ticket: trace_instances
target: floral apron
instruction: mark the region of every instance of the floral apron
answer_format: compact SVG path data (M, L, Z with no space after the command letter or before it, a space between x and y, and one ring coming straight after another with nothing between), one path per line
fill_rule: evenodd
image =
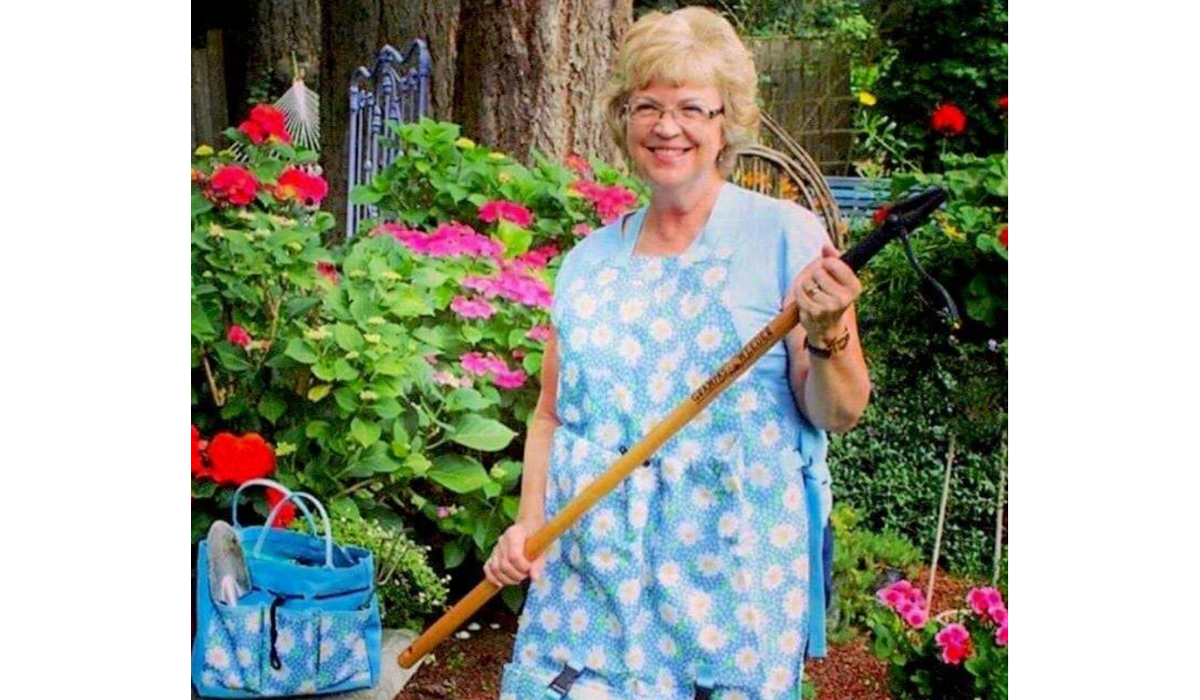
M542 578L531 584L511 661L505 668L500 700L543 698L659 700L798 698L809 627L811 525L816 500L804 478L796 425L786 421L762 375L752 367L551 546ZM701 235L688 251L677 257L618 256L580 274L566 291L558 325L560 356L557 413L562 424L555 430L547 478L546 518L552 517L742 347L730 314L729 270L734 250L706 246Z

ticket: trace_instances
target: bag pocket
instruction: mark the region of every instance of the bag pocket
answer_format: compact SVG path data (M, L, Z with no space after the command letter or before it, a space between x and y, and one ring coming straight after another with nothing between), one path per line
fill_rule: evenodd
M371 606L362 610L344 611L321 611L319 619L320 635L317 687L320 691L347 684L345 688L370 687L372 679L371 651L370 636L377 625L373 622L375 608L373 602Z
M256 606L246 607L230 607L214 602L214 614L209 620L204 637L203 663L199 681L205 687L240 691L257 692L261 689L262 665L262 639L264 608Z
M318 653L319 645L319 611L311 609L289 609L285 604L274 605L273 619L270 605L265 610L263 639L265 643L262 662L264 694L275 696L311 693L317 690Z

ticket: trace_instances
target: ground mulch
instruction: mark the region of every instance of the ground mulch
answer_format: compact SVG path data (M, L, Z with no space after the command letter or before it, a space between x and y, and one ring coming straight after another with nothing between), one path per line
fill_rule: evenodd
M426 661L395 700L498 700L501 670L511 657L517 629L516 617L503 609L490 607L475 618L480 630L471 632L468 639L449 638L438 647L432 659ZM887 664L873 657L865 637L857 637L844 644L829 646L827 659L811 660L806 665L806 674L817 688L817 700L891 700L887 688ZM952 577L939 571L935 584L932 614L965 607L965 595L973 585L983 585ZM928 579L928 570L924 568L914 583L924 590Z

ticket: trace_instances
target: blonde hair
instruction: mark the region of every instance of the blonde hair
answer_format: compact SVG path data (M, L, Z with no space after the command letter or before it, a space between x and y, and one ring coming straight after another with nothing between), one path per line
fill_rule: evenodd
M727 177L734 169L739 148L757 141L760 112L756 104L757 76L752 56L727 20L708 8L692 6L669 13L651 12L639 19L625 35L609 82L602 96L602 102L610 132L626 159L632 160L627 150L625 107L631 93L657 81L676 87L686 84L715 87L722 96L724 109L723 128L726 145L718 155L717 166L722 176Z

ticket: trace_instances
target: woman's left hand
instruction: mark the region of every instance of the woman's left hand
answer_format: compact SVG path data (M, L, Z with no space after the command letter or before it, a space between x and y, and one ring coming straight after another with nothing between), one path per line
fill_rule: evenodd
M862 286L852 269L840 260L840 253L831 245L827 243L822 247L821 257L806 266L793 280L784 303L796 299L799 309L799 321L813 344L842 335L846 326L845 313L861 294Z

